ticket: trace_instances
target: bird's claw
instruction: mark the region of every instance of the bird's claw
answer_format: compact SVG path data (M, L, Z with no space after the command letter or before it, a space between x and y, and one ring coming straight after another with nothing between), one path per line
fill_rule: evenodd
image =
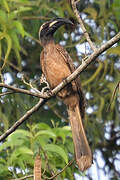
M52 89L47 90L46 92L48 96L52 96L53 94L51 90Z

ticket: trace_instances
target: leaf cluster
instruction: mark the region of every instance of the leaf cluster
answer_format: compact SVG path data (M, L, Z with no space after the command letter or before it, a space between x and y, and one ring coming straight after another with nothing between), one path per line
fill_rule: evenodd
M36 123L38 124L29 125L28 123L28 126L27 130L20 129L11 134L7 139L6 142L4 142L0 148L1 157L0 162L0 178L2 179L6 178L8 179L11 177L18 178L19 176L20 178L23 173L25 174L29 173L32 174L34 163L35 155L39 153L42 160L42 176L45 176L50 177L52 172L56 173L64 167L68 162L68 156L70 160L72 158L73 150L70 127L66 126L62 127L63 128L57 127L51 128L51 127L44 123ZM69 171L65 172L69 174L66 176L68 176L72 173L70 169ZM62 176L61 177L65 178L65 173L60 175ZM69 157L67 152L71 152L71 156Z

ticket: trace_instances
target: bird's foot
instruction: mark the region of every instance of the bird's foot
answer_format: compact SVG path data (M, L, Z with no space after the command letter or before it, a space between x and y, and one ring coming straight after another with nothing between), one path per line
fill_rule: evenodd
M40 78L40 82L41 86L43 83L47 84L48 88L49 87L49 83L47 81L45 76L44 75L43 73Z
M40 79L40 85L42 86L41 91L41 93L44 93L48 95L49 96L53 95L52 94L49 84L46 79L44 75L42 74L41 78Z
M48 89L46 92L48 96L52 96L53 94L51 90L52 89Z

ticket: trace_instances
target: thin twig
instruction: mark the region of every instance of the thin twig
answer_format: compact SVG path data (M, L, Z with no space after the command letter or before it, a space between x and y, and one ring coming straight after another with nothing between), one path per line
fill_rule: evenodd
M68 122L68 120L63 117L57 110L57 109L53 107L54 106L49 104L51 103L47 102L48 107L52 110L55 115L59 117L58 118L62 119L64 122Z
M49 178L50 177L43 177L44 179L51 180L55 178L63 172L67 167L72 165L74 161L74 159L70 161L61 171Z
M120 85L120 80L115 87L111 98L110 103L107 109L107 112L109 110L115 96L117 89L119 89Z
M47 154L42 147L43 146L40 147L43 152L45 159L47 169L47 171L48 169L52 176L53 174L54 176L54 173L50 166L48 162L48 158ZM43 177L45 172L46 172L46 170L45 168L42 174L42 178Z
M13 94L16 92L8 92L10 91L6 92L0 93L0 97L3 96Z
M96 48L91 39L90 38L90 37L87 31L81 18L78 11L76 6L77 2L78 2L80 1L71 0L73 10L75 14L80 25L82 30L83 30L84 35L90 46L93 51L97 50L96 49Z
M20 72L21 72L20 68L14 65L13 63L9 62L9 60L5 63L7 64L17 71ZM5 58L1 57L1 60L4 61L4 59Z
M25 84L28 86L37 93L40 94L40 91L38 89L34 88L31 82L29 83L25 80L24 76L22 76L22 80L24 83Z
M32 36L30 36L31 39L40 45L40 41Z
M45 99L50 97L49 96L49 95L46 94L48 93L42 93L38 92L40 93L36 92L32 92L28 90L14 87L15 86L11 86L4 83L0 83L0 87L4 87L12 90L17 93L20 93L33 96Z
M21 18L24 20L49 20L50 18L49 17L41 16L25 16Z
M27 175L29 176L25 176L20 178L14 179L10 179L13 180L23 180L34 177L34 175Z

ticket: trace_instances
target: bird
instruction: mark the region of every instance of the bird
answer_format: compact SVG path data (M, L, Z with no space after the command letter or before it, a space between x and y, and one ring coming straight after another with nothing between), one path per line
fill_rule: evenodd
M42 71L48 83L49 83L50 89L53 89L59 84L66 79L69 75L75 71L75 68L72 59L69 54L64 48L64 47L59 44L56 43L54 39L54 34L58 28L62 26L63 25L73 26L73 24L69 19L63 18L58 17L48 21L41 25L39 31L39 39L40 43L43 48L43 49L40 55L40 62ZM80 78L78 77L70 83L60 91L57 95L63 102L67 107L68 115L69 118L72 131L72 136L74 145L74 149L76 162L80 171L84 171L89 168L92 164L92 154L86 135L84 127L83 122L85 111L85 97L82 88L81 89Z

